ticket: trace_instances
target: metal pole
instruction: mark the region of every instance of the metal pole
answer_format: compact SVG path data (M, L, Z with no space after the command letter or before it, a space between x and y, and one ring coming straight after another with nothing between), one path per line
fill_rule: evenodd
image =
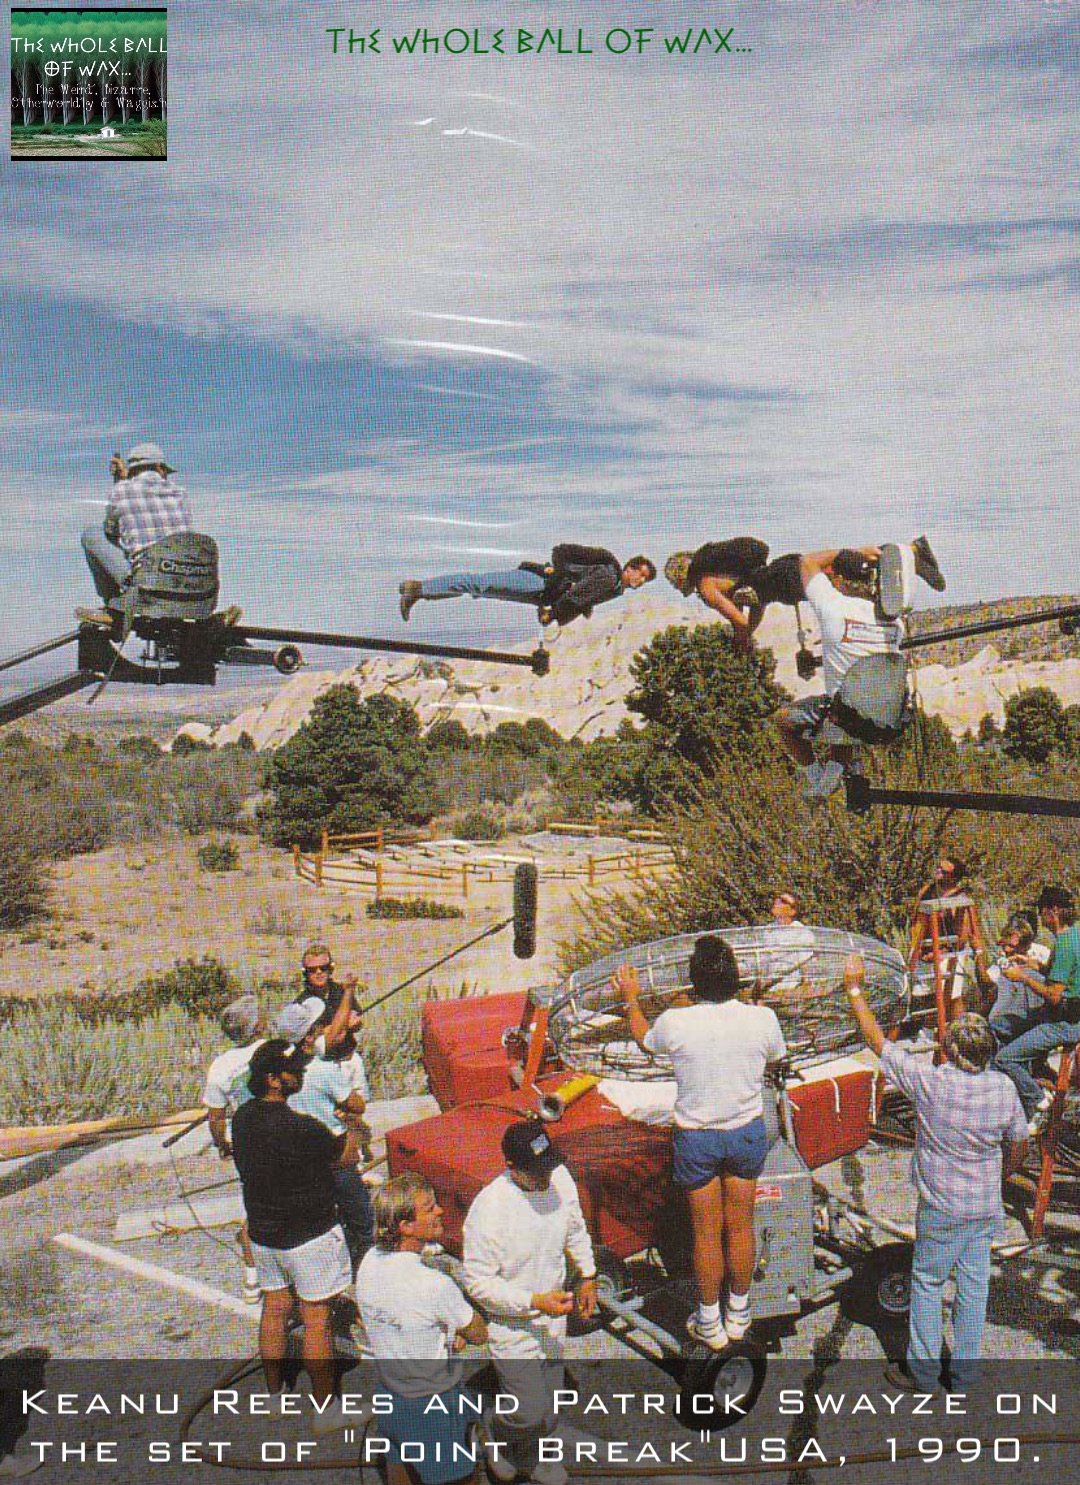
M899 648L906 650L924 648L939 643L1009 630L1057 620L1080 618L1080 604L1073 604L1002 618L984 620L946 630L904 638Z
M76 630L48 641L7 659L0 661L0 672L17 666L30 660L51 652L77 641L80 632Z
M235 626L229 633L235 640L248 639L274 640L336 648L363 649L391 653L507 664L532 669L537 676L547 674L549 666L549 654L541 647L527 655L512 652L492 651L471 647L392 640L327 632L298 630L273 626L243 626Z

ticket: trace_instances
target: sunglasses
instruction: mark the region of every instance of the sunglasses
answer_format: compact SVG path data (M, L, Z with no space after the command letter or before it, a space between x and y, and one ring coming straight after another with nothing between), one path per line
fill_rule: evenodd
M324 973L329 974L333 968L333 962L328 962L321 964L303 966L303 973L306 975L320 974Z

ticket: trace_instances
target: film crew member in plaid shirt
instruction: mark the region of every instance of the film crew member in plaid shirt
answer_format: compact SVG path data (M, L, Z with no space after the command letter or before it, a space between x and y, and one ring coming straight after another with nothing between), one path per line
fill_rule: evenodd
M174 472L158 445L148 442L132 446L126 460L114 454L109 464L114 483L104 523L87 528L82 535L82 546L99 596L106 603L116 597L126 584L135 557L147 547L169 535L194 530L184 489L170 477Z
M930 1394L940 1386L944 1286L950 1277L956 1278L952 1318L954 1334L949 1384L951 1390L965 1390L977 1380L990 1279L991 1246L1002 1216L1001 1180L1021 1165L1026 1150L1027 1120L1013 1083L990 1066L997 1044L985 1018L969 1013L955 1018L945 1034L943 1064L887 1041L863 994L865 967L860 955L852 955L845 969L845 984L853 1017L867 1046L880 1058L881 1073L913 1101L917 1120L912 1176L918 1195L906 1371L892 1364L885 1369L889 1383Z

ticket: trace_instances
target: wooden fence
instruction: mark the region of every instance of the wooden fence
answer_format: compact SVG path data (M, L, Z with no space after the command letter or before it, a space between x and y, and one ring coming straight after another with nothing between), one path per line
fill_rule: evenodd
M641 881L666 872L673 865L673 854L653 826L620 830L634 843L623 851L587 854L574 860L538 859L533 853L490 851L479 855L471 844L446 845L435 851L433 838L425 832L385 829L341 835L323 833L317 853L306 853L294 844L293 858L296 875L319 886L340 886L372 894L376 900L422 895L467 900L471 890L480 885L511 882L518 864L533 861L543 879L576 882L591 888L623 881ZM608 826L604 823L558 822L546 828L556 834L601 835ZM454 850L460 853L461 860L447 859ZM407 856L402 848L412 848Z

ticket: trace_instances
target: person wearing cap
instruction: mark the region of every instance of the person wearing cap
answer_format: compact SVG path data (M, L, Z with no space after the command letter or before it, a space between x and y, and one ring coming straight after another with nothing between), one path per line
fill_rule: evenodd
M463 1365L457 1354L465 1344L482 1345L487 1339L487 1325L450 1276L422 1262L424 1248L443 1239L443 1214L432 1187L422 1176L408 1171L385 1182L375 1197L375 1244L364 1257L356 1277L357 1303L380 1383L393 1399L392 1412L380 1415L380 1425L396 1452L405 1442L422 1442L425 1456L412 1466L422 1485L442 1485L473 1478L477 1472L471 1464L462 1467L464 1451L468 1450L469 1416L460 1405ZM388 1485L409 1485L410 1477L398 1454L389 1463Z
M213 1060L208 1068L202 1098L212 1142L223 1161L232 1158L232 1148L229 1138L229 1120L239 1106L250 1097L247 1080L251 1056L266 1040L260 1033L262 1021L258 1000L252 993L237 999L224 1008L220 1017L221 1027L233 1045ZM244 1259L243 1299L252 1304L259 1303L261 1293L245 1221L236 1237Z
M463 1233L463 1274L465 1290L487 1315L490 1349L503 1383L519 1402L518 1412L490 1422L493 1437L506 1446L510 1460L540 1485L563 1485L567 1475L560 1463L538 1461L538 1438L553 1421L553 1393L562 1383L561 1359L568 1315L573 1312L588 1320L595 1313L597 1301L595 1258L575 1183L539 1118L512 1122L502 1135L501 1148L507 1168L479 1192L466 1215Z
M903 553L896 546L844 552L829 550L800 556L801 586L814 614L821 635L824 693L804 698L778 710L774 717L782 749L804 772L805 791L811 799L825 799L842 785L845 769L854 758L855 740L831 719L834 701L848 672L861 659L874 655L899 653L905 631L901 615L904 605ZM883 604L879 593L887 571L891 590L888 603ZM819 740L827 745L827 760L818 762L814 744Z
M114 484L103 524L91 526L82 533L82 546L99 596L106 605L117 597L127 583L133 561L143 550L169 535L194 531L185 489L170 477L175 472L157 443L146 442L133 445L125 459L114 453L109 465Z
M745 1336L751 1324L749 1293L755 1265L754 1207L757 1183L769 1149L764 1113L763 1083L766 1070L787 1055L782 1030L773 1009L739 1001L740 971L730 944L717 935L703 934L695 942L688 966L690 992L658 1016L650 1028L641 1006L637 970L626 964L615 971L614 987L624 1001L631 1035L646 1053L669 1056L676 1084L672 1171L675 1184L686 1193L693 1235L693 1262L700 1303L686 1326L691 1337L717 1352ZM720 1298L726 1281L729 1294L721 1317Z
M355 1088L348 1066L320 1055L325 1007L321 998L311 996L299 1002L284 1006L274 1025L275 1035L297 1046L307 1059L303 1087L287 1099L291 1108L316 1119L335 1136L345 1127L354 1133L359 1148L368 1129L363 1119L367 1099ZM346 1237L354 1270L373 1240L373 1215L370 1194L357 1165L353 1163L336 1165L332 1173L339 1215Z
M1024 1162L1028 1124L1015 1087L992 1066L996 1043L988 1023L970 1011L950 1022L943 1044L945 1060L941 1065L886 1038L864 995L865 963L859 955L849 956L844 979L851 1013L867 1046L880 1060L880 1073L913 1101L917 1120L911 1174L918 1196L906 1371L890 1363L885 1376L892 1385L934 1393L941 1380L944 1290L951 1276L956 1282L952 1310L953 1338L950 1387L965 1391L977 1378L989 1289L992 1243L1003 1215L1001 1181Z
M589 617L594 607L655 579L656 567L645 555L636 555L623 565L609 550L566 543L555 546L548 563L523 562L515 569L478 573L457 573L424 580L407 580L399 585L401 616L406 622L418 601L433 601L462 596L528 604L537 608L540 623L564 626L580 616Z
M334 1135L321 1122L288 1106L288 1100L303 1087L307 1059L296 1044L276 1036L254 1050L249 1066L250 1099L236 1110L232 1127L233 1156L240 1176L254 1256L264 1299L259 1347L269 1392L281 1390L289 1319L298 1304L303 1325L302 1356L310 1378L312 1396L321 1404L329 1403L335 1389L331 1318L332 1302L347 1290L353 1276L346 1239L339 1223L333 1173L339 1166L357 1163L356 1135L350 1130ZM314 1422L320 1433L346 1423L338 1404L332 1404Z

